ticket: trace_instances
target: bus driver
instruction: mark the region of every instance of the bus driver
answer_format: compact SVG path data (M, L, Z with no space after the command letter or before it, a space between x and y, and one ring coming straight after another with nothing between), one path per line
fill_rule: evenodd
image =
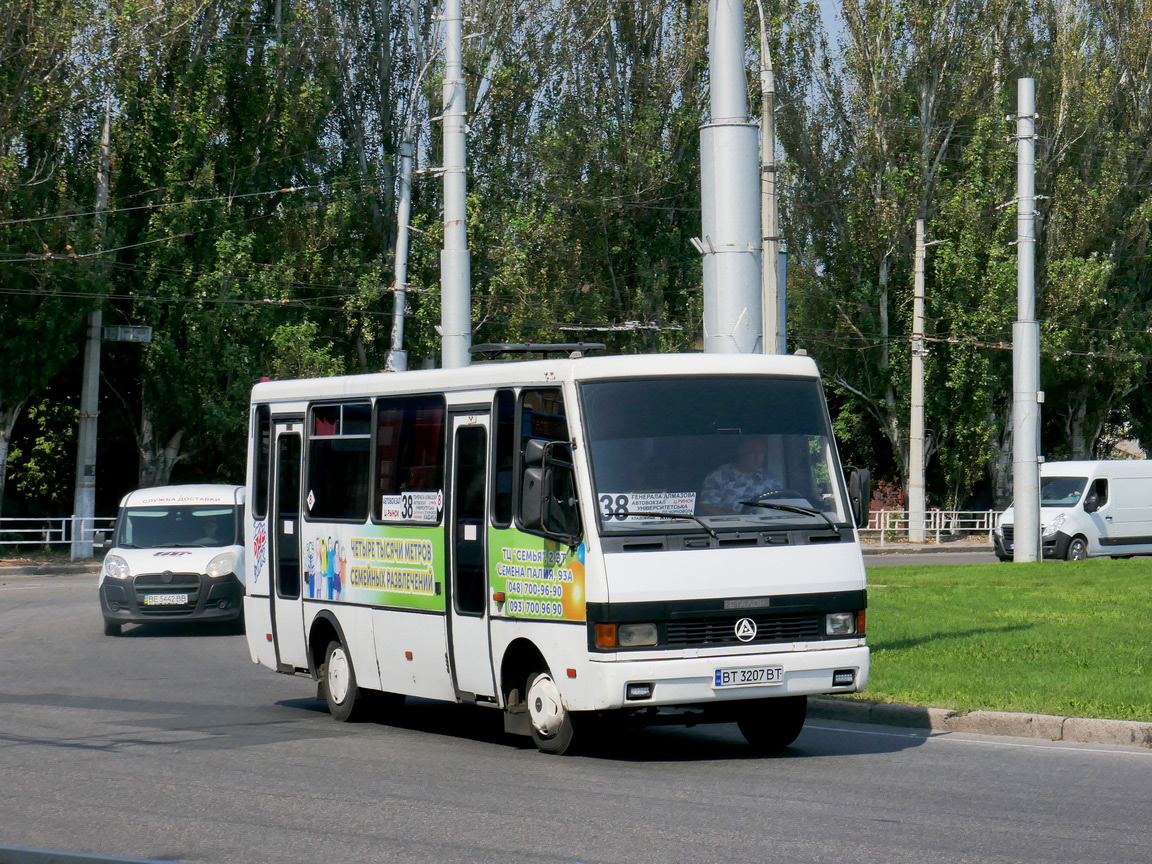
M747 434L742 436L737 448L735 461L723 464L709 474L702 485L697 511L699 515L714 515L755 512L756 508L740 504L745 501L753 501L765 493L782 489L783 485L778 476L765 466L766 444L764 436Z

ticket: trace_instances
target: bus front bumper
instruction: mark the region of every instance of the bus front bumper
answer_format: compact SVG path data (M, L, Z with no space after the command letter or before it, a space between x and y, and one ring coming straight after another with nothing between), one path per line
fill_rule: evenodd
M618 654L609 659L593 658L588 672L595 678L589 705L568 705L573 710L603 710L696 707L776 697L860 692L866 687L870 666L870 652L865 644L850 647L654 659L634 659Z

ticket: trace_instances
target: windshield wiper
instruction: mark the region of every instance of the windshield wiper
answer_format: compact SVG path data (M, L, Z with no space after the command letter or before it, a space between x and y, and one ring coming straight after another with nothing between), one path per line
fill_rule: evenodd
M634 516L656 518L663 518L686 519L693 520L703 528L713 538L719 537L714 530L695 514L678 512L662 511L628 511L628 516Z
M742 505L778 510L795 513L803 515L818 516L822 518L834 532L838 530L836 525L823 511L813 508L804 507L797 505L793 505L757 500L750 500L738 502Z

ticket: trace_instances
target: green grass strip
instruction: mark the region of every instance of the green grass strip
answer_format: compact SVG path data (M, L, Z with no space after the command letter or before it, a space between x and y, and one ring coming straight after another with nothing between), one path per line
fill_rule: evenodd
M959 711L994 710L1082 717L1152 721L1152 560L1127 560L1096 559L1082 562L1055 562L876 567L869 570L867 637L872 650L870 681L862 699L955 709Z

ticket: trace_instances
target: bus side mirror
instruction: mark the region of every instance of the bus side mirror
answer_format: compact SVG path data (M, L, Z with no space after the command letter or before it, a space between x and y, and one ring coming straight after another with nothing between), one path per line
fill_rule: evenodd
M578 544L581 532L579 513L576 501L575 481L569 445L561 442L547 442L532 438L525 447L520 502L520 522L525 529L539 531L548 537L562 541L571 547Z
M1083 511L1090 514L1099 511L1100 501L1099 496L1096 491L1092 490L1085 498L1083 502Z
M848 487L850 503L856 526L860 528L865 528L869 525L871 490L870 470L849 466L848 471Z

